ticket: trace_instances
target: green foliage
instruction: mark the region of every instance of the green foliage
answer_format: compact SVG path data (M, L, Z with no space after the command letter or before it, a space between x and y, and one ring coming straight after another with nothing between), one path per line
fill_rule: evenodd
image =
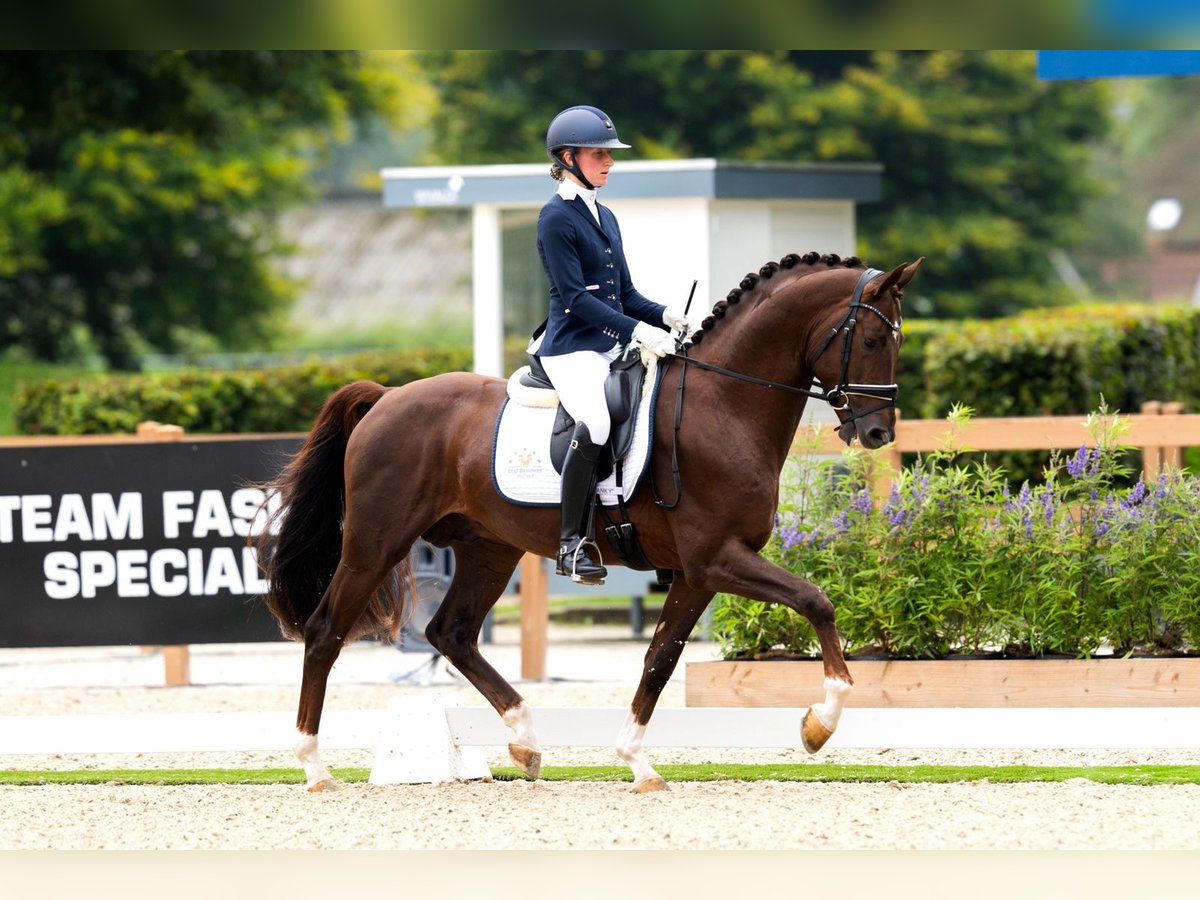
M188 433L241 433L307 431L326 398L344 384L363 378L395 386L448 371L465 371L471 369L471 350L454 349L409 351L401 354L367 353L332 362L316 362L270 369L231 371L190 371L168 374L41 381L27 384L18 391L17 427L26 434L84 434L131 433L139 422L149 420L182 426Z
M848 652L902 658L939 658L951 653L1091 656L1104 647L1117 654L1196 651L1200 638L1200 479L1176 472L1122 489L1121 420L1102 411L1090 421L1094 447L1081 446L1071 457L1053 453L1043 484L1011 492L1004 472L985 461L963 465L950 449L922 455L914 466L898 473L886 502L874 501L867 488L871 462L867 453L849 452L845 471L814 457L795 476L765 555L793 573L822 587L838 609L838 626ZM714 614L714 632L728 658L813 654L817 648L810 626L797 615L735 597L722 597ZM954 409L951 423L963 422L969 410Z
M292 289L269 263L284 251L274 214L307 195L306 168L330 144L349 135L354 124L395 109L398 82L357 52L182 52L34 52L8 55L0 72L0 209L0 350L18 345L47 360L67 359L79 351L77 326L86 325L86 338L114 368L133 368L143 346L171 353L188 331L211 335L230 349L262 345L274 330Z
M67 379L83 377L90 374L85 366L31 362L21 354L11 354L0 358L0 436L16 434L16 398L18 390L24 383L54 378Z
M1182 306L1129 305L1085 305L1050 311L1032 311L1016 317L988 322L966 321L940 331L927 345L922 363L925 399L919 418L935 418L946 414L958 397L967 397L982 416L1081 414L1097 406L1102 396L1118 410L1131 412L1150 399L1179 401L1194 409L1200 402L1200 309Z
M926 371L931 347L946 334L970 325L951 320L923 319L907 319L903 325L903 343L898 357L896 376L899 391L897 405L906 418L923 418L930 401L930 391Z
M884 169L883 202L860 207L858 255L882 265L927 256L919 281L909 290L912 307L921 315L993 317L1065 300L1047 251L1075 246L1086 238L1089 224L1078 214L1085 203L1107 189L1089 174L1092 148L1109 130L1105 87L1095 83L1038 81L1033 51L855 51L816 53L804 51L501 51L437 51L419 55L442 100L433 122L433 151L447 163L542 161L546 125L557 110L577 103L598 103L613 117L636 158L697 157L808 162L882 162Z

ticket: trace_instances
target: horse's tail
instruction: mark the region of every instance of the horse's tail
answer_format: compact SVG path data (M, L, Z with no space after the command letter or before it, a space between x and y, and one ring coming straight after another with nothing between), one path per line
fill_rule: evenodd
M259 537L259 556L269 587L264 599L286 638L302 640L306 623L321 601L341 559L345 449L351 432L386 391L382 385L366 380L346 385L327 399L300 451L267 488L280 494L277 518ZM400 627L403 595L402 572L407 559L376 593L346 640L382 632L394 637Z

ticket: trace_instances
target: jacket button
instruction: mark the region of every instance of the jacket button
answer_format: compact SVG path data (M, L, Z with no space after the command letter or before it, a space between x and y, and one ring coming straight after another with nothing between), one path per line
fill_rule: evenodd
M570 313L570 309L569 308L565 308L564 311L565 314L569 314Z
M606 248L605 251L607 254L611 254L612 253L611 248Z

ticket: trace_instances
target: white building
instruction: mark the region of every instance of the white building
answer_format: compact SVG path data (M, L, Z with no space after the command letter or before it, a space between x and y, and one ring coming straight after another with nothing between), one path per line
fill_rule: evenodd
M751 271L790 252L855 253L856 204L880 199L882 167L878 164L790 164L696 159L671 161L618 161L599 198L618 216L634 285L649 298L682 311L694 279L698 281L692 313L705 312ZM384 206L392 208L468 207L472 212L474 369L483 374L502 376L504 331L527 333L544 317L547 292L536 248L536 215L555 189L547 164L390 168L382 170Z

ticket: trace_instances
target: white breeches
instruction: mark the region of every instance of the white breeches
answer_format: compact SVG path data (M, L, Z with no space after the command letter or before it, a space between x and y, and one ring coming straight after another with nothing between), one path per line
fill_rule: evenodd
M611 363L621 352L620 346L616 345L607 352L581 351L560 355L538 357L558 394L560 402L574 419L587 425L593 443L604 444L609 438L610 422L604 390L604 384Z

